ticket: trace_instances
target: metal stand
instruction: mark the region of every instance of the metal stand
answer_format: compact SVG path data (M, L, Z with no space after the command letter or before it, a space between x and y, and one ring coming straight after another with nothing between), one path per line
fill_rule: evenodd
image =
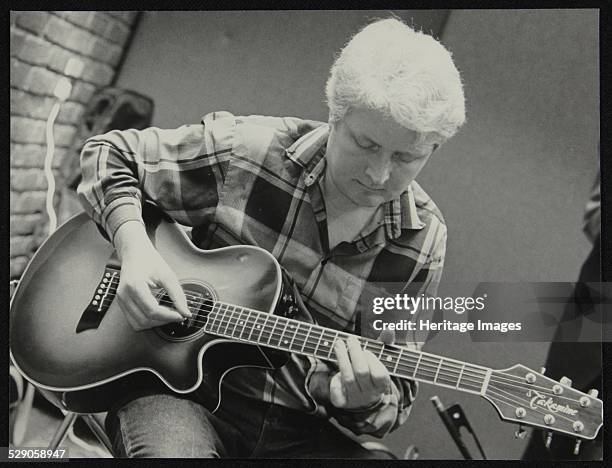
M483 459L487 459L482 447L465 414L459 404L456 404L445 410L441 401L437 396L433 396L431 400L444 424L464 458L471 460L473 458L460 435L460 428L465 427L470 433L474 439Z

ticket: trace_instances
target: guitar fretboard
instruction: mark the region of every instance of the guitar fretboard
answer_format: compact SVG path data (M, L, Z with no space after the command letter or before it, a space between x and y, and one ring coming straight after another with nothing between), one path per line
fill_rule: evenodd
M209 314L204 329L210 334L231 339L331 361L335 361L334 344L338 339L346 340L351 334L322 327L311 323L303 322L247 308L219 302L215 302ZM414 380L451 388L471 393L481 394L486 388L486 383L491 370L487 368L395 345L389 345L373 339L356 336L364 350L372 352L385 366L391 375L401 378Z

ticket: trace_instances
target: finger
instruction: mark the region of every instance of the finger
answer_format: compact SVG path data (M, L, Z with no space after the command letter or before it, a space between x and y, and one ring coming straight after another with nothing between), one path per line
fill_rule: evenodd
M377 392L384 393L388 389L391 383L389 372L382 362L372 353L366 350L365 355L370 371L370 377L372 386Z
M131 299L118 297L118 301L119 305L125 316L129 324L137 331L147 328L147 319L144 314L144 312L137 307Z
M174 309L168 308L169 307L157 306L153 311L152 315L148 316L150 320L156 324L154 326L166 324L172 322L180 322L186 319Z
M334 345L334 350L336 355L342 382L347 390L347 393L353 391L357 387L351 363L346 346L343 340L337 339Z
M146 328L150 328L172 322L183 321L183 316L176 311L167 307L160 306L148 287L144 284L137 286L133 286L131 289L132 294L128 296L133 302L130 309L134 315L138 318L141 325Z
M131 302L127 304L135 307L143 313L145 318L152 316L155 310L159 305L151 290L147 284L143 282L138 282L125 285L125 289L124 300Z
M386 344L393 344L395 341L395 331L391 329L383 329L380 334L378 338L378 340Z
M339 373L333 376L330 383L330 401L332 405L338 408L342 408L348 405L348 401L347 396L344 385L341 379L341 374Z
M174 274L168 274L161 278L161 286L165 288L168 294L172 300L177 311L184 317L191 318L192 314L188 306L185 294L178 280Z
M347 341L347 347L352 369L358 386L362 392L368 392L372 390L372 382L371 382L369 366L365 356L365 354L358 339L354 336L350 336Z

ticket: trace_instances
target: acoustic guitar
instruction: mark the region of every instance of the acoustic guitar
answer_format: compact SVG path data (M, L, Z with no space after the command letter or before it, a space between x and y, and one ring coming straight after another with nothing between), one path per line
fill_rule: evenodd
M137 332L130 326L115 300L121 270L113 248L86 214L78 214L60 227L40 248L30 261L12 298L10 314L10 351L12 360L22 374L38 388L57 394L64 408L77 412L105 412L113 397L134 385L134 378L161 382L174 392L183 394L193 391L204 383L210 388L218 405L221 398L221 383L226 373L243 366L277 367L285 363L289 352L334 362L334 340L348 338L347 333L292 319L289 314L294 306L291 291L284 291L280 266L270 253L255 246L233 246L207 251L196 248L181 228L160 212L145 217L148 235L156 248L179 278L193 315L191 319ZM595 438L602 424L603 404L594 391L585 394L573 388L565 381L557 382L520 364L500 370L360 337L362 346L376 355L392 375L480 396L492 403L503 420L572 436L579 440ZM166 291L156 291L156 297L161 304L172 305Z

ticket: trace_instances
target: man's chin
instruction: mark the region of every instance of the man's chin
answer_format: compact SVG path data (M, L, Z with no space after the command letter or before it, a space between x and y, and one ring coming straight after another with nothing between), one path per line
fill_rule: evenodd
M388 201L385 195L387 194L372 192L362 192L354 201L361 206L366 207L376 207Z

